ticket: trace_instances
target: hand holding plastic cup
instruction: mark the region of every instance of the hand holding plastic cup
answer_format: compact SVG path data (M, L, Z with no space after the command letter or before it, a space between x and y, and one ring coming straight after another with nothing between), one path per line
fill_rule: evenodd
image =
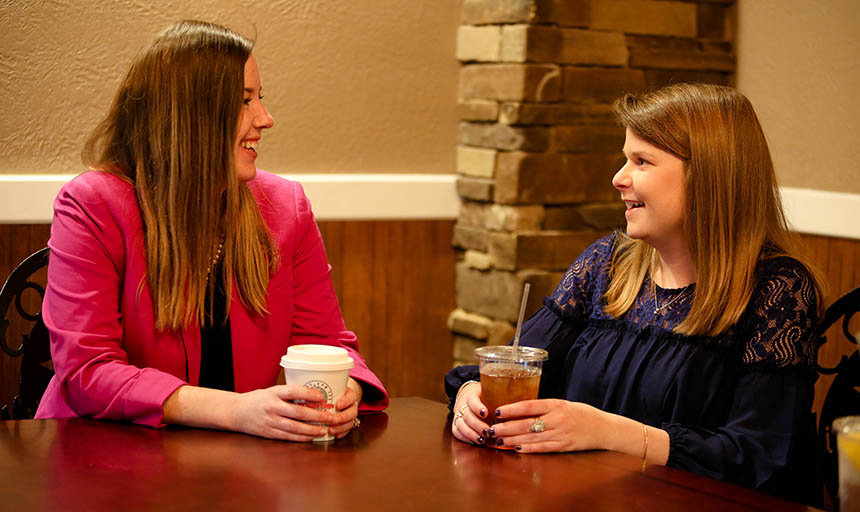
M487 346L476 349L475 353L479 361L479 369L481 376L481 391L483 401L487 408L488 413L486 421L490 426L496 422L494 411L500 406L525 400L537 399L543 362L548 358L548 352L542 349L530 347L498 346Z
M515 334L512 346L487 346L476 349L475 354L479 362L479 371L481 375L481 389L483 401L489 411L487 422L491 426L496 422L494 412L499 406L526 400L537 399L543 362L548 358L548 352L542 349L530 347L519 347L519 340L530 288L530 284L525 282Z
M354 367L354 361L343 348L326 345L313 345L309 344L288 347L287 354L282 357L280 364L284 369L286 383L306 387L320 391L325 399L321 402L308 402L304 400L294 400L294 403L329 411L334 412L335 402L346 392L350 369ZM328 434L314 439L314 443L335 440L334 435Z

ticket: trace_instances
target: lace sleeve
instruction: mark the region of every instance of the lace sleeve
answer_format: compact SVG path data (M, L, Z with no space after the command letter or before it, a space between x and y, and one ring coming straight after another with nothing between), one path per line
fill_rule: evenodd
M745 314L746 332L740 334L747 338L743 359L744 364L752 364L775 368L814 365L817 358L814 333L817 322L817 297L812 276L797 260L785 257L767 259L761 263L757 280L758 284Z
M608 275L609 266L617 235L613 234L599 239L585 250L571 265L550 297L550 299L564 315L585 316L590 312L593 303L600 300L600 293L599 277Z

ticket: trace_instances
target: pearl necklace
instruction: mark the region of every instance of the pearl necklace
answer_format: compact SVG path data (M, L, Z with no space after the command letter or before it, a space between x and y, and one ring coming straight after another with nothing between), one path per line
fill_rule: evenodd
M220 239L214 256L210 264L207 268L207 280L212 270L217 264L220 259L223 247L224 241L224 236L222 235Z

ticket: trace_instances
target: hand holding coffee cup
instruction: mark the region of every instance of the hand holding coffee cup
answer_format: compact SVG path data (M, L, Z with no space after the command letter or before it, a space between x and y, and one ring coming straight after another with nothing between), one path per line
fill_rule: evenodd
M354 365L354 361L343 348L326 345L297 345L289 347L280 364L284 368L286 384L290 385L301 386L318 391L323 396L321 401L303 399L293 400L294 403L318 410L329 412L334 415L331 426L324 435L314 438L315 442L329 441L345 436L350 430L357 411L357 405L361 398L360 388L354 380L349 386L349 372Z
M345 438L353 429L358 428L360 422L358 418L359 405L363 394L361 386L357 381L350 377L347 381L347 385L346 392L335 403L335 414L329 426L329 433L337 439Z
M318 401L323 398L319 391L297 385L278 385L256 390L236 395L236 401L230 429L266 438L302 442L308 442L327 433L326 425L332 422L332 414L293 403L293 400ZM211 405L217 408L217 403Z

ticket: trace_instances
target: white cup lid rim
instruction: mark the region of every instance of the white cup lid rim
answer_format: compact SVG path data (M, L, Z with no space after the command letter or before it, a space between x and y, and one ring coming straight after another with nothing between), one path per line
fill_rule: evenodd
M297 345L289 347L286 354L282 357L280 363L282 367L293 369L324 370L338 370L349 369L354 366L354 361L344 348L327 345Z

